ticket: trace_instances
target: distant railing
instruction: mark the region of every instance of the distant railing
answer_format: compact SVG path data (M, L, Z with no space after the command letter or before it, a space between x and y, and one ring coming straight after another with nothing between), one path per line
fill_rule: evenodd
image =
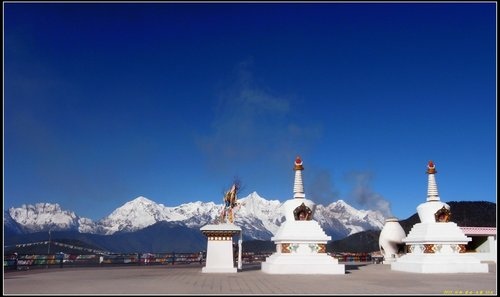
M196 263L202 264L204 260L204 256L199 253L133 253L129 254L87 254L83 255L77 254L62 254L40 255L24 255L12 256L4 260L4 270L24 270L42 268L53 268L74 267L97 266L122 265L174 265Z
M4 259L4 270L24 270L44 268L83 267L94 266L131 265L174 265L197 264L204 264L206 255L203 253L147 253L105 254L61 254L39 255L18 255L17 259L13 256ZM351 254L347 253L337 254L330 255L340 261L338 262L371 262L372 258L370 254L361 253ZM273 253L264 253L242 252L242 264L262 263ZM235 254L235 262L238 258Z
M332 256L337 259L338 259L339 262L372 262L372 258L371 254L367 253L344 253L340 254L336 254Z

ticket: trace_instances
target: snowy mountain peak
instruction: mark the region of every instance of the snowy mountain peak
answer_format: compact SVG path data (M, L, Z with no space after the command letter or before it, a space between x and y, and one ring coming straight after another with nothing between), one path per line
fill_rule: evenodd
M145 205L149 205L158 204L152 200L147 198L143 196L138 196L138 197L124 204L123 206L129 205L130 206L134 206L140 204Z
M74 212L66 211L62 210L59 204L43 203L36 203L35 205L25 204L18 208L10 208L9 211L11 218L24 228L33 232L42 231L76 229L78 225L78 218Z
M11 208L8 213L14 222L4 219L4 229L8 224L14 231L16 225L25 232L32 232L52 230L77 230L82 233L89 233L109 235L118 232L133 232L162 221L175 222L181 223L191 228L199 228L204 225L218 222L223 205L212 202L191 202L172 207L168 207L157 203L143 196L139 196L116 209L107 217L97 222L76 216L73 212L62 210L58 204L40 203L34 205L24 205L19 208ZM235 224L243 228L245 237L262 240L270 240L285 220L285 215L283 211L283 203L277 200L266 200L255 191L246 196L239 199L239 205L234 211ZM384 217L379 211L363 210L357 210L342 200L338 200L327 206L317 205L313 218L318 221L326 233L337 239L362 231L370 229L381 229L386 221Z
M119 231L135 231L151 225L159 221L169 220L167 214L166 207L161 204L158 204L146 197L140 196L126 203L114 211L107 217L100 221L101 225L101 231L105 234L112 234Z
M248 203L251 201L255 201L256 203L260 203L270 201L280 202L277 200L268 200L262 197L255 191L254 191L247 196L242 198L239 198L238 200L243 203L243 202Z

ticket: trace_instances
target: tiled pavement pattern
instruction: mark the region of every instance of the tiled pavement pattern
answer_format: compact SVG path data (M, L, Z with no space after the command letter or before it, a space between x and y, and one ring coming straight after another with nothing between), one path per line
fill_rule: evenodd
M4 295L34 294L39 295L61 294L66 295L78 294L97 295L263 295L388 295L497 295L497 282L496 263L489 263L489 273L422 274L392 271L390 265L357 263L359 264L346 264L346 274L340 275L273 275L263 273L260 269L260 264L243 266L243 270L233 274L201 273L201 265L195 264L172 266L99 267L73 268L56 268L9 272L4 273Z

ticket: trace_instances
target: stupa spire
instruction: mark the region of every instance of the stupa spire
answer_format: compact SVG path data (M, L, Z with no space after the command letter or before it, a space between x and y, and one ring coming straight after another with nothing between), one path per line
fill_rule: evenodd
M434 165L433 161L429 161L428 166L427 164L427 169L426 173L428 174L428 186L427 197L427 201L438 201L440 200L438 192L437 185L435 178L435 175L437 172L435 168L435 163Z
M302 178L302 170L304 170L303 163L302 159L298 155L295 160L295 164L294 169L295 173L294 186L294 198L305 198L305 196Z

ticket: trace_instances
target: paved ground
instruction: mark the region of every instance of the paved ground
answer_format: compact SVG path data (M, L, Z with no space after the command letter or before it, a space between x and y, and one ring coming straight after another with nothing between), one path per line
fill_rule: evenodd
M68 295L74 294L101 295L111 294L128 295L181 295L291 295L295 294L304 295L382 295L473 295L497 295L497 282L496 263L489 263L489 273L424 274L392 271L389 264L346 264L346 273L341 275L274 275L263 273L260 269L260 265L244 265L242 271L233 274L201 273L201 265L195 264L171 266L98 267L76 268L56 268L9 272L4 273L4 295L28 294L47 295L61 294Z

